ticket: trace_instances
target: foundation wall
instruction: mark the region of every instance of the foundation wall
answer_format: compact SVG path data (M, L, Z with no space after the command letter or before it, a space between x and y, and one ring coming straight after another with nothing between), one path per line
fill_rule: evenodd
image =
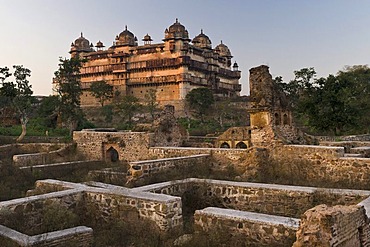
M148 150L150 146L151 138L151 134L142 132L99 132L84 130L82 131L75 131L73 134L73 139L77 145L77 152L85 156L86 159L91 160L106 160L110 161L109 153L110 147L117 151L119 160L133 161L138 160L148 159Z
M213 208L211 207L196 211L194 217L195 230L208 232L213 231L219 231L228 232L235 236L239 237L240 241L248 244L248 246L291 246L295 240L295 234L299 224L299 219L258 214L227 209Z
M134 180L143 177L158 173L163 172L170 169L177 169L205 162L209 162L209 154L203 154L199 155L195 155L182 157L151 160L132 162L129 163L128 179Z

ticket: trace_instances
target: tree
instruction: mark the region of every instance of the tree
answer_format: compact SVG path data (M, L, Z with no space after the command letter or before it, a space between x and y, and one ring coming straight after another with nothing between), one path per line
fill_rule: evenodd
M69 129L72 135L72 131L76 129L79 121L83 119L83 114L80 105L80 97L82 93L80 82L80 69L84 61L78 57L68 59L59 58L59 67L55 74L55 80L58 85L57 92L59 96L59 113L63 122Z
M52 95L54 96L49 96L41 100L40 105L38 109L38 114L43 120L45 126L51 128L56 128L57 126L57 122L59 103L59 97L56 95Z
M186 96L186 101L191 109L195 111L195 112L200 118L203 123L204 120L204 116L211 108L214 103L214 98L212 93L210 89L206 88L198 88L191 90Z
M2 86L0 89L0 95L2 99L3 103L6 102L10 104L10 107L14 108L20 120L22 127L22 131L20 135L16 141L21 141L27 133L27 125L29 118L29 113L31 109L32 97L33 92L31 88L32 88L28 80L31 74L31 71L21 65L13 65L14 71L13 75L16 82L6 81L12 75L7 67L3 68L0 68L0 78Z
M113 87L105 82L106 81L96 81L98 82L93 82L91 85L90 90L93 96L98 99L98 100L101 105L101 107L103 107L105 102L113 97Z
M158 92L154 89L149 89L147 93L145 95L146 104L151 116L152 122L154 121L155 116L155 112L158 106L156 95L156 92Z
M132 124L132 119L136 111L140 108L139 101L136 97L129 95L125 96L123 96L120 102L117 103L116 106L117 107L119 112L123 117L124 120L128 123L131 128Z
M336 76L330 75L326 78L315 79L314 68L300 70L299 73L295 72L296 78L287 84L281 83L279 84L284 90L292 101L293 112L296 118L302 123L316 130L330 132L336 135L347 133L358 133L369 132L370 120L370 69L366 66L354 66L350 67L346 67L343 71L339 71Z

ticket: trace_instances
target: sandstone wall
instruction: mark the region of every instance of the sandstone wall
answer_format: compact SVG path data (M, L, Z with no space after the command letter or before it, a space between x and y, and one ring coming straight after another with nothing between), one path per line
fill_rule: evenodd
M302 217L299 229L296 235L298 240L294 243L293 247L314 246L352 247L357 246L370 246L370 240L369 231L370 233L369 221L362 206L340 206L328 207L325 205L320 205L307 211Z
M18 247L52 247L63 247L67 246L82 247L88 247L92 246L93 238L93 230L90 228L82 226L67 229L33 236L29 236L13 230L4 226L0 225L0 242L1 246Z
M60 149L52 151L45 151L38 153L19 154L13 156L13 165L20 167L29 166L41 165L51 163L60 162L64 160L66 160L68 155L73 152L73 146L71 145L63 145Z
M72 162L67 162L57 163L42 165L28 166L20 167L21 170L32 173L33 176L37 179L43 179L53 177L59 177L68 175L77 170L87 168L93 169L93 168L98 166L101 162L102 161L70 161Z
M73 134L73 139L77 145L77 152L85 156L89 160L110 160L109 151L113 149L117 151L119 160L133 161L141 159L149 159L147 150L149 149L151 142L151 134L142 132L101 132L82 130L84 131L75 131Z
M158 173L163 172L170 169L178 169L205 162L210 162L208 158L209 158L209 154L202 154L196 155L181 157L169 158L162 159L150 160L131 162L129 164L130 167L127 176L129 180L134 180L143 177Z
M144 218L153 221L163 232L181 226L182 222L182 209L181 198L165 195L161 195L144 192L136 192L126 188L117 186L110 186L102 188L97 188L78 184L62 182L51 179L39 181L38 180L36 190L40 192L43 191L60 190L65 190L57 193L69 193L69 191L76 190L83 191L83 200L81 201L86 209L86 214L98 221L103 220L107 221L113 218L118 218L124 220L129 218L139 220L139 218ZM75 189L67 190L69 188L77 188Z
M363 135L359 135L341 136L315 136L320 142L323 141L335 142L336 141L370 141L370 136L369 134L365 134Z
M370 196L369 192L346 190L332 190L318 189L310 187L291 186L268 184L240 182L235 182L218 180L200 179L191 178L191 179L180 180L149 185L132 189L135 191L148 191L157 193L181 196L190 191L195 192L199 189L203 193L202 196L206 201L212 198L217 198L220 205L216 206L238 210L294 217L298 217L308 209L320 203L325 202L347 204L345 205L355 204L362 200L366 196Z
M295 233L298 228L298 219L283 217L259 214L248 212L243 212L235 210L215 208L211 207L196 211L194 216L195 232L203 231L208 232L213 230L216 231L222 231L231 233L233 236L237 236L243 242L251 246L291 246L295 239Z
M149 149L149 153L152 157L165 158L176 157L196 155L203 154L209 154L213 157L219 160L226 160L230 162L237 161L241 159L248 151L245 149L235 149L213 148L201 148L181 147L153 147Z
M370 158L358 158L344 157L344 147L338 147L311 146L299 145L287 145L278 147L271 150L271 159L265 163L261 169L265 171L264 175L268 174L271 177L277 177L282 180L285 179L289 183L308 184L317 186L346 188L369 189L370 179ZM282 182L280 180L276 182Z

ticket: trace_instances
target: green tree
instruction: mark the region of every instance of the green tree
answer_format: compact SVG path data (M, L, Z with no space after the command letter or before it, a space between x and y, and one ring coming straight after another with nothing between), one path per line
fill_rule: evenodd
M155 111L157 110L158 106L156 95L156 92L158 92L154 89L149 89L147 93L145 94L145 98L147 109L148 109L151 116L152 123L154 121L155 115Z
M135 113L139 110L140 106L139 101L136 97L129 95L127 95L122 97L121 101L119 101L116 105L117 108L120 115L123 117L124 121L128 123L129 127L132 127L132 119Z
M103 107L105 102L113 97L113 87L106 82L104 81L96 81L91 84L90 90L93 96L98 100L101 105L101 107Z
M354 66L350 67L346 67L343 71L339 71L336 76L330 75L326 78L315 79L315 73L313 68L300 70L299 73L295 72L296 78L287 84L282 83L279 78L275 79L283 89L287 93L289 98L292 102L293 113L298 121L312 128L317 131L329 132L338 135L348 133L358 133L369 132L370 118L370 69L366 66Z
M76 129L79 121L81 121L83 117L83 113L80 106L80 98L82 91L80 83L80 69L84 61L77 57L76 58L66 59L59 58L59 67L55 74L55 80L58 85L57 92L59 96L59 113L63 122L69 129L72 135L72 131Z
M59 105L59 98L56 94L51 96L45 97L45 98L41 100L40 105L37 112L39 117L42 118L45 126L51 128L56 128L57 126L58 109Z
M29 114L31 109L32 101L32 97L33 91L28 79L31 75L31 71L21 65L13 65L14 71L13 75L16 82L6 81L12 75L7 67L4 68L0 68L0 78L2 86L0 89L0 95L2 99L3 103L6 102L10 104L10 107L14 108L20 120L22 127L22 131L20 135L17 139L17 141L21 141L27 133L27 124L29 120Z
M201 120L202 122L204 121L204 117L206 114L212 107L215 101L212 93L210 89L206 88L198 88L191 90L186 96L186 101L191 110L193 110Z

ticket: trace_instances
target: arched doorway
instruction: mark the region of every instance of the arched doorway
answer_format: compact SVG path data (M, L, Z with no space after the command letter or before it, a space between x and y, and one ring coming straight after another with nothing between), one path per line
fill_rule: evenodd
M112 147L110 147L106 152L106 159L112 162L117 162L119 159L119 155L117 150Z
M230 145L226 142L225 142L221 144L220 147L221 148L230 148Z
M243 142L239 142L236 144L236 148L241 149L245 149L249 147Z
M275 120L274 118L275 122L275 125L280 125L280 117L278 113L275 113L274 116Z

